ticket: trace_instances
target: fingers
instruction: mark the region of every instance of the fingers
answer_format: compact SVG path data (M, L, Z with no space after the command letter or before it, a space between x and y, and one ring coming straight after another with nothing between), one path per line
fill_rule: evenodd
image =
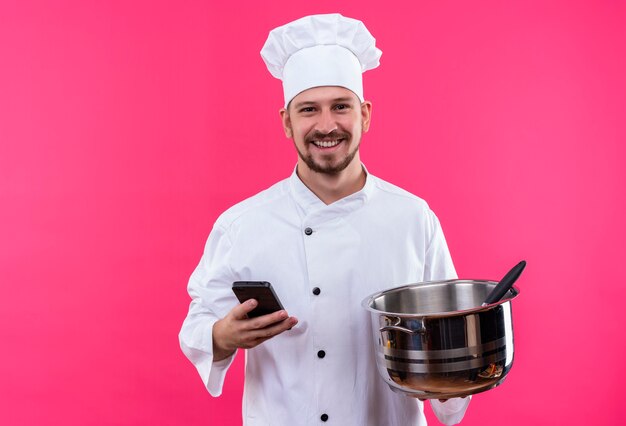
M250 349L277 335L282 333L292 327L297 323L297 318L291 317L278 322L274 322L269 326L262 328L251 328L241 332L239 336L239 342L238 347L246 349ZM253 322L260 323L256 320L265 319L264 317L259 317L258 319L250 320L245 320L248 322Z
M438 399L441 403L445 403L448 399ZM417 398L421 401L426 401L429 399L425 398L419 398L419 397ZM461 398L465 398L468 396L461 396L463 397L459 397Z
M270 314L264 315L258 317L252 318L248 321L247 328L251 330L262 329L274 324L280 321L282 321L288 318L288 314L285 310L281 310Z
M249 319L243 328L247 330L261 329L280 321L284 320L289 316L285 310L281 310L276 312L269 314ZM248 320L247 314L253 310L259 303L254 299L250 299L232 308L230 314L237 320Z
M259 343L269 339L290 329L297 324L297 319L294 317L290 317L278 322L273 322L268 326L261 328L256 329L250 335Z

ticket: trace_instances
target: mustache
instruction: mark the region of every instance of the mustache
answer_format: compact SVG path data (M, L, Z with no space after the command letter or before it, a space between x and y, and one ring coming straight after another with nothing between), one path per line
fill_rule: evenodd
M311 142L315 140L326 139L350 139L350 134L346 132L336 131L338 130L334 130L328 133L324 133L316 131L306 136L306 142Z

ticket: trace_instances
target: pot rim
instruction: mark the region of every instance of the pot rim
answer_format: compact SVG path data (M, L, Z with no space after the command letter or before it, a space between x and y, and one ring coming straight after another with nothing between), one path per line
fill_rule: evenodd
M486 305L463 310L453 311L447 311L425 314L392 312L376 309L371 306L374 300L382 295L411 288L425 286L435 284L458 284L465 283L497 285L497 281L469 279L452 279L448 280L439 280L414 283L379 291L366 297L361 303L362 307L373 313L388 315L404 318L435 318L460 316L489 310L512 300L519 295L519 289L513 285L501 300L496 302Z

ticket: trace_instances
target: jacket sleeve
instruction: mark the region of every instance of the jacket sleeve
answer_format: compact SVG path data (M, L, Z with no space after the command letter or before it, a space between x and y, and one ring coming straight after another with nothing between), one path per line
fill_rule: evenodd
M450 279L455 279L457 276L447 244L440 224L438 219L434 213L430 211L431 238L426 252L425 271L425 280L428 281ZM464 398L453 398L443 402L435 399L430 401L433 411L441 423L448 425L458 424L462 420L469 405L471 397Z
M430 401L433 411L440 422L446 425L454 425L460 423L463 418L471 400L471 396L463 398L453 398L443 402L436 399Z
M431 210L427 210L429 218L428 222L430 238L426 250L424 266L424 281L432 281L439 280L456 279L457 275L452 260L439 220Z
M227 233L223 228L216 224L207 241L204 253L199 264L190 277L188 288L188 292L192 299L187 316L184 321L179 334L179 340L182 351L196 368L209 393L213 396L221 395L226 372L234 360L235 354L224 360L213 362L213 353L212 330L215 322L226 315L237 303L236 299L231 290L233 280L233 274L229 265L229 259L231 255L232 245Z

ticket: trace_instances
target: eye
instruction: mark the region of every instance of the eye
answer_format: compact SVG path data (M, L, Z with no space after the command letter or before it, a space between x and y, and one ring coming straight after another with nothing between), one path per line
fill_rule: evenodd
M334 106L335 110L340 110L338 111L349 109L350 106L347 104L338 104Z
M306 106L308 107L303 107L297 112L304 113L310 113L315 111L315 108L311 106Z

